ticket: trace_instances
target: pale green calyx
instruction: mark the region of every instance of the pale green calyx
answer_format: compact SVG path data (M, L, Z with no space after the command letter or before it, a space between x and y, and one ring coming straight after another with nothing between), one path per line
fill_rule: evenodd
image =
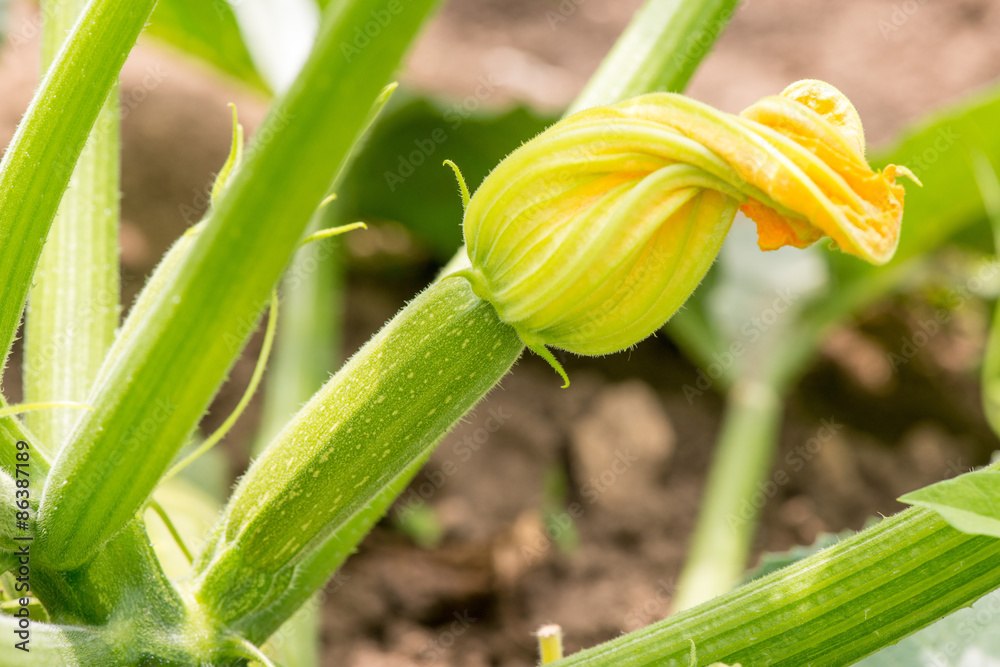
M704 276L718 252L739 207L758 223L760 247L804 246L828 235L841 249L874 263L884 263L894 254L902 212L903 189L893 179L906 169L889 166L881 173L872 171L864 158L860 124L851 104L833 87L813 80L791 85L782 95L767 97L738 115L724 113L680 95L661 93L641 96L612 106L593 108L564 119L515 151L488 176L465 208L464 231L471 267L460 272L532 349L553 361L543 345L592 356L625 349L653 333L681 306Z

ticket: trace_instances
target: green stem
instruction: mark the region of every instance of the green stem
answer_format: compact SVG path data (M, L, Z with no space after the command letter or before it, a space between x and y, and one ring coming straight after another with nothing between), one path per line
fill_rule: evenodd
M84 401L113 340L118 321L120 293L118 255L120 137L118 90L115 85L96 122L95 129L80 156L40 258L30 295L25 327L24 395L27 402L59 400ZM43 3L43 66L49 66L87 2L83 0L49 0ZM56 408L27 415L26 422L39 438L56 448L65 441L81 412Z
M0 165L0 295L0 367L5 362L15 335L36 266L60 201L93 126L113 87L125 59L148 18L156 0L92 0L46 74Z
M53 621L88 625L102 625L117 617L124 623L176 623L184 614L181 600L161 569L140 521L136 519L101 551L88 567L69 573L54 571L32 561L32 591L41 600ZM15 477L17 463L27 463L27 477L18 474L17 479L28 479L33 513L40 490L50 469L49 456L39 446L40 442L14 417L0 418L0 468ZM15 445L20 441L28 443L29 461L19 461L14 457L20 450ZM130 610L143 607L144 614L136 618ZM0 396L0 406L5 404Z
M649 0L636 14L609 54L569 109L567 114L591 107L608 104L653 91L681 92L697 67L728 23L739 4L739 0Z
M421 0L392 5L401 8L366 48L354 48L355 29L362 30L381 3L370 0L349 0L329 5L316 46L293 87L273 109L248 150L242 167L232 176L204 226L137 328L141 332L117 353L110 354L90 403L94 408L81 421L54 464L43 494L38 520L41 536L37 558L59 568L74 569L91 559L96 549L124 526L142 506L207 407L256 324L262 306L288 262L312 214L352 148L384 86L434 2ZM95 479L94 485L69 484L80 479Z
M730 590L741 578L745 570L757 524L758 510L755 495L771 467L783 403L778 391L772 384L745 379L737 382L729 392L725 417L713 457L713 461L695 531L673 603L675 610L682 610L709 600Z
M213 618L256 643L263 640L326 581L454 423L505 375L524 348L514 329L500 322L491 305L475 296L466 280L454 277L434 284L405 308L331 379L282 431L242 479L195 568L195 595Z
M685 611L656 624L571 656L555 664L630 667L649 665L687 667L691 639L696 643L699 664L724 663L749 665L833 667L850 664L977 600L1000 585L1000 540L963 534L946 525L933 511L906 510L830 548L700 606Z

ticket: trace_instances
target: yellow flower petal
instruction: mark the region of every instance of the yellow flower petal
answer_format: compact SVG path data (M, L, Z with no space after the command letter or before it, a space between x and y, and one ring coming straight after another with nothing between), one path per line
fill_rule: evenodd
M828 235L841 249L878 264L891 258L898 240L904 193L894 178L909 172L893 165L880 173L871 170L864 157L864 135L856 110L837 90L822 82L806 81L791 85L783 94L765 98L739 115L727 114L680 95L659 93L581 112L561 121L515 151L490 174L469 201L463 225L472 268L463 272L479 296L488 300L533 350L548 345L584 354L602 354L625 348L653 332L676 311L708 271L739 207L757 222L761 248L804 247Z

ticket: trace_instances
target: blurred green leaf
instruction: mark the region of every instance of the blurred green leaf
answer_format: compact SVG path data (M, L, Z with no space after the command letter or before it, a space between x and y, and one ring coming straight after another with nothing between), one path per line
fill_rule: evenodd
M933 510L957 530L970 534L991 536L1000 538L1000 471L982 470L961 475L914 491L899 498L901 502Z
M923 188L907 182L905 208L900 243L895 257L888 267L875 267L834 251L827 253L833 271L846 286L870 282L875 274L925 256L952 238L962 235L965 240L976 239L982 242L986 237L970 235L968 228L986 220L987 216L971 151L978 151L989 163L1000 163L1000 101L1000 85L995 85L984 92L933 113L904 130L894 144L874 152L870 159L873 166L881 168L888 164L906 165L922 180ZM863 301L867 303L893 288L894 284L882 284L880 291ZM989 251L987 246L978 250Z
M906 165L923 181L923 188L907 185L906 206L901 239L895 262L904 261L934 249L941 243L967 225L986 220L986 213L976 177L971 151L975 149L996 165L1000 160L1000 84L959 103L932 114L903 133L898 141L887 149L876 152L871 161L874 167L891 163Z
M829 248L825 240L817 244L820 255L830 268L831 288L803 305L796 327L800 335L787 340L783 353L769 356L767 361L781 367L775 372L783 382L794 381L811 359L816 346L829 326L850 316L898 287L913 265L923 260L951 239L960 236L965 245L987 244L980 251L989 252L990 236L972 233L987 218L970 151L974 148L994 165L1000 162L1000 84L959 103L934 113L905 130L893 145L873 152L872 165L880 167L892 163L910 167L923 182L923 187L907 184L905 212L900 243L896 257L887 266L877 267ZM724 351L729 342L712 320L709 300L714 290L703 285L666 326L672 338L690 358L703 365ZM707 285L721 285L718 263L705 280ZM716 388L724 390L729 383L723 381ZM713 332L692 336L690 332Z
M542 117L522 107L499 113L471 111L472 102L468 100L450 105L412 98L393 101L373 130L370 138L338 192L345 219L391 219L403 223L442 261L448 260L462 243L462 205L454 174L441 163L450 158L460 167L471 189L475 189L493 167L522 142L538 133L556 119ZM483 91L491 85L486 81Z
M257 71L243 40L232 9L226 0L160 0L152 16L147 33L209 63L224 72L262 91L269 92L268 86Z

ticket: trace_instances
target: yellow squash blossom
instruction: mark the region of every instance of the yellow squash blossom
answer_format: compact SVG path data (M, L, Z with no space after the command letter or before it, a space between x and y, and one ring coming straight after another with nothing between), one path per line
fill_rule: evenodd
M877 173L865 162L863 129L855 109L839 91L820 81L801 81L777 96L767 97L735 116L680 95L657 93L573 114L526 143L497 166L469 201L463 223L471 268L460 272L532 349L551 359L543 345L583 354L602 354L624 349L654 332L681 306L704 276L718 252L738 208L757 222L760 247L766 250L788 245L805 247L826 235L842 250L879 265L891 259L898 241L904 193L894 178L910 171L893 165Z

